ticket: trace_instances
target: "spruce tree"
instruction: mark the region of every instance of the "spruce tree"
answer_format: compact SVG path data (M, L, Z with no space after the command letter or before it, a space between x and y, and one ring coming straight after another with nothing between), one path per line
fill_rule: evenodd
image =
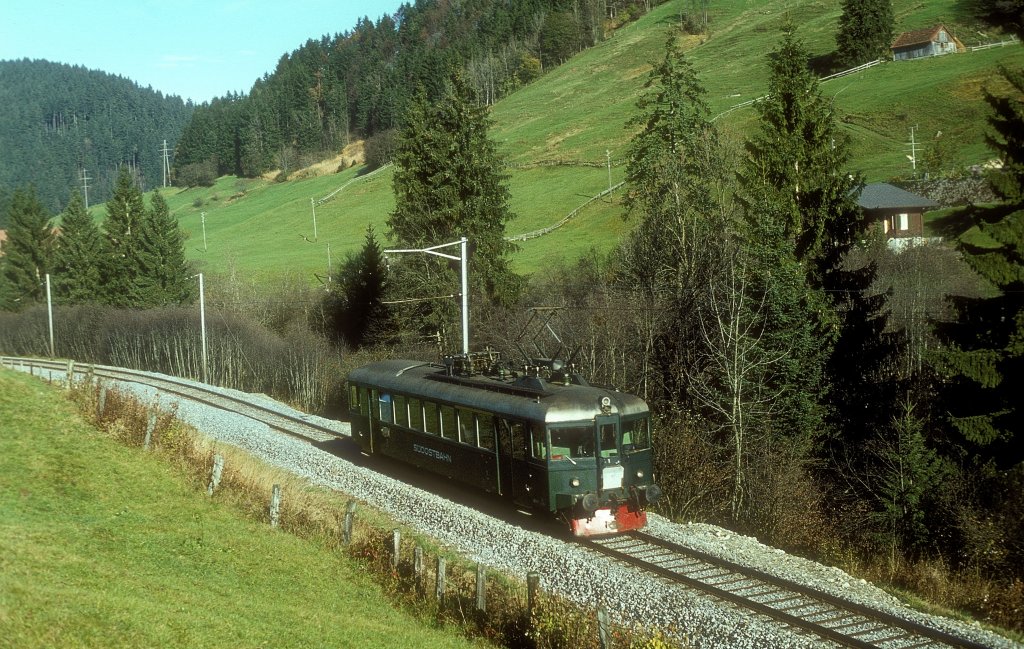
M368 226L364 245L358 254L349 258L343 266L335 284L337 288L327 297L328 324L332 338L344 340L350 347L355 348L384 341L389 337L392 329L389 307L384 302L387 285L387 269L383 254L372 226Z
M142 304L139 282L141 272L139 264L140 246L140 236L146 212L141 192L127 166L121 165L112 196L107 202L107 217L103 225L103 230L107 240L109 254L103 269L103 281L105 289L105 301L114 306L138 306Z
M827 274L834 270L860 228L861 216L856 201L856 190L861 182L844 168L850 158L848 136L838 128L831 102L821 94L817 79L808 68L808 53L792 26L786 26L779 47L768 55L769 65L768 95L758 103L759 130L747 143L748 161L741 175L744 189L739 198L749 205L753 195L760 194L779 208L783 236L792 241L797 260L807 267L809 284L816 288L823 287ZM761 218L756 212L748 210L748 218Z
M992 285L998 294L990 298L962 299L958 302L959 321L944 331L949 346L936 357L937 366L948 378L942 398L954 431L954 440L964 444L982 457L993 458L1008 465L1024 460L1024 445L1020 441L1024 426L1024 410L1021 406L1021 384L1024 379L1024 100L1024 69L1001 71L1016 93L1010 97L985 94L994 114L990 121L994 132L989 138L990 145L1000 153L1004 163L1003 170L992 177L992 186L1004 202L992 208L972 207L965 212L964 229L975 225L990 243L984 246L960 239L958 246L967 264Z
M55 300L61 304L78 304L100 302L103 296L101 270L106 251L103 237L92 217L85 208L82 196L77 189L73 192L67 207L61 215L61 230L56 242L53 268Z
M34 186L15 190L7 209L7 241L4 245L3 268L10 309L17 310L31 303L46 301L45 275L50 272L53 236L49 217L38 198Z
M843 12L840 18L836 39L837 48L836 60L845 67L853 67L876 59L888 52L893 40L894 13L891 0L843 0Z
M488 136L491 121L485 108L479 104L474 92L459 73L455 73L446 81L442 98L431 103L422 89L410 106L394 158L396 168L393 183L396 205L387 222L391 237L399 246L420 248L452 242L463 236L467 237L472 252L469 264L471 284L495 302L509 302L519 290L519 281L510 268L508 256L515 247L504 239L505 225L513 216L508 206L509 192L501 160L494 143ZM458 286L457 266L420 257L402 261L402 268L418 267L402 285L414 297L436 295ZM453 309L436 302L433 307L421 304L419 316L426 316L430 330L451 319Z
M193 294L193 283L190 278L191 272L185 260L184 249L184 237L177 220L170 213L167 203L159 191L154 191L150 201L150 209L146 212L140 225L138 258L139 268L138 283L142 306L166 306L183 304L191 301Z
M721 271L724 249L728 247L730 225L720 198L728 178L718 134L711 120L703 86L677 42L674 29L666 41L664 58L653 67L637 105L638 113L626 126L639 129L629 143L624 203L629 217L640 221L619 247L619 283L638 300L663 313L655 330L648 329L644 351L651 356L644 363L659 374L651 383L661 386L647 398L663 398L678 405L688 392L686 376L692 372L701 350L700 305L707 300L709 287Z

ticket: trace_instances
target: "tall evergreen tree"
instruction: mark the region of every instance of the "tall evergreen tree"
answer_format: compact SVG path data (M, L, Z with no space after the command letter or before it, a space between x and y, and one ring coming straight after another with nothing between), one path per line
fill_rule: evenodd
M101 301L103 294L101 271L106 249L103 237L92 217L85 208L82 196L76 189L61 217L61 232L56 241L54 260L54 280L55 300L62 304L81 304Z
M7 284L11 308L17 310L33 302L46 301L45 276L51 269L52 241L53 237L49 217L38 198L33 186L15 190L7 209L7 231L8 239L4 246L3 271Z
M807 266L809 283L818 289L823 286L826 274L835 269L859 228L861 218L855 191L860 182L844 168L850 158L848 136L839 130L830 101L821 94L817 79L809 69L807 50L791 25L785 27L779 47L769 54L768 96L758 103L759 130L747 143L749 160L742 173L744 191L739 197L749 205L751 194L762 194L773 204L779 206L784 236L793 242L796 259ZM751 218L760 218L757 213L747 210Z
M107 240L109 253L103 272L106 302L115 306L136 306L142 303L139 284L141 272L139 261L140 251L140 236L146 214L142 195L128 166L121 165L111 199L107 201L107 217L103 225L103 230Z
M861 219L854 192L859 183L842 168L849 158L846 136L838 130L831 105L821 94L816 78L808 68L808 53L791 26L785 26L779 46L769 54L768 95L757 105L760 117L758 130L747 143L748 158L741 172L740 200L747 216L747 248L753 251L754 288L768 298L767 310L772 313L762 340L782 358L775 379L781 405L776 411L797 436L809 439L820 436L825 412L823 407L829 384L826 366L841 327L834 300L826 290L839 287L842 277L838 263L851 244ZM795 272L804 275L798 282Z
M1024 461L1024 445L1021 440L1024 423L1020 386L1024 378L1024 100L1024 69L1003 69L1003 75L1016 93L1011 96L985 95L994 113L990 121L994 131L988 142L1004 158L1003 170L992 177L992 186L1003 200L1002 204L989 208L973 207L964 212L964 228L975 226L992 242L984 247L960 240L959 245L964 261L998 291L998 295L985 299L961 299L958 303L959 321L945 331L949 345L937 358L938 367L949 379L942 396L957 438L983 457L994 458L1007 465Z
M190 301L193 295L193 283L190 278L191 272L185 260L184 247L184 237L177 220L170 213L167 203L159 191L154 191L151 200L151 204L140 225L138 260L139 264L139 288L143 306L163 306L184 304Z
M893 42L894 13L891 0L843 0L843 12L840 18L836 39L837 49L836 58L838 62L846 67L851 67L874 60L886 53Z
M647 366L656 368L658 391L644 396L678 403L687 397L686 377L697 363L701 338L698 310L721 267L731 228L721 198L728 177L717 132L712 123L703 87L672 33L666 42L664 59L653 67L638 103L638 114L626 126L639 129L630 142L627 161L625 203L629 215L640 221L619 248L620 282L643 303L664 314L655 332L648 328L645 352Z
M491 121L485 108L478 103L474 92L459 73L455 73L447 81L442 99L431 103L421 91L408 111L405 127L400 134L394 161L396 167L393 183L397 205L388 220L391 238L403 247L423 247L447 243L463 236L468 238L472 253L469 264L471 283L494 301L509 301L518 290L519 281L510 268L508 255L515 247L504 239L505 225L513 216L508 206L509 192L501 158L494 143L488 136ZM431 264L421 259L410 263L433 265L432 276L445 275L444 285L459 285L447 264Z
M387 340L391 332L390 309L384 302L387 285L387 270L382 249L377 241L372 226L368 226L364 245L358 254L349 258L343 266L335 283L336 289L327 297L328 323L332 337L343 340L353 349Z

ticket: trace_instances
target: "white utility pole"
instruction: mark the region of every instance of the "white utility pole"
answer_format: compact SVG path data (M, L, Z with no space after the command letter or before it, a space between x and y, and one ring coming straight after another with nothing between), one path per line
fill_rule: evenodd
M906 156L912 163L912 169L916 172L916 157L917 151L916 152L915 130L919 127L916 125L910 128L910 148L911 154Z
M385 255L391 253L425 253L461 262L461 298L462 332L462 353L469 354L469 335L468 284L467 238L463 236L459 241L418 249L400 249L384 250ZM438 250L455 245L460 245L460 256L456 256L445 253L438 252Z
M315 202L314 198L310 198L312 212L313 226L314 239L313 240L315 243L317 240L317 229L315 209Z
M162 147L160 150L162 154L163 182L163 187L166 188L168 184L169 172L169 151L166 139L164 138Z
M208 383L207 340L206 332L205 315L204 279L202 272L194 277L198 277L199 283L200 310L201 324L202 365L202 374L204 383Z
M83 168L81 171L81 180L83 184L83 191L84 195L85 209L88 209L89 205L88 200L88 187L89 189L88 181L92 179L87 176L87 170Z
M205 212L201 212L201 218L203 237L204 248L204 252L207 252L207 242L205 224Z
M608 190L610 194L612 186L610 163L610 150L606 150L607 169L608 177Z
M50 274L45 274L46 282L47 304L48 311L49 329L49 354L52 359L55 355L54 337L53 314L51 292Z
M332 264L330 246L329 241L326 245L327 251L327 269L328 281L330 281L332 273Z

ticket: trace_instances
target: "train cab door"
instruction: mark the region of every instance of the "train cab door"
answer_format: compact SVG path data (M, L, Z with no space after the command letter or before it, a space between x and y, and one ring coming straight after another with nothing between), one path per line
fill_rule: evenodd
M601 491L623 488L624 468L621 461L620 452L618 441L620 436L619 425L619 420L617 416L599 416L595 417L597 440L597 448L598 484Z
M497 421L498 435L499 471L499 493L510 498L517 503L529 504L529 487L527 459L529 451L529 428L522 422L513 420L500 419Z

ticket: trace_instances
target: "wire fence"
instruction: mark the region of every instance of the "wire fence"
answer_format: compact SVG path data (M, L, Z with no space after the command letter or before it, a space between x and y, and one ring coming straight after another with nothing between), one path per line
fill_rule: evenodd
M505 237L505 240L511 242L519 242L537 238L550 233L561 227L577 215L586 207L595 201L609 195L624 185L626 182L620 182L589 199L584 203L573 210L570 213L553 225L529 232Z

